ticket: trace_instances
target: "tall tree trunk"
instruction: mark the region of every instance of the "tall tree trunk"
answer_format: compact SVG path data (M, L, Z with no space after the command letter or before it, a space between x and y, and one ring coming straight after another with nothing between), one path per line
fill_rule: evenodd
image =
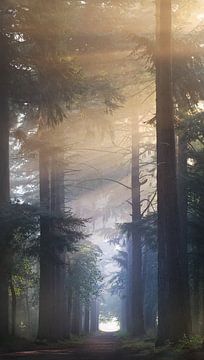
M68 274L65 275L67 275L66 282L67 287L66 292L66 313L65 320L66 318L65 325L65 338L70 338L71 334L71 321L72 317L73 299L73 291L71 281ZM67 254L66 259L66 263L69 263L69 258Z
M154 331L154 333L156 328L157 306L157 268L156 264L157 254L153 249L146 247L145 249L143 263L143 268L144 292L144 311L145 327L146 331Z
M84 324L84 332L85 334L89 334L90 330L90 307L89 300L85 305L85 309Z
M7 48L7 41L2 33L3 25L3 14L0 14L0 49L1 53L0 60L0 207L3 207L8 204L10 196L9 171L9 116L8 93L7 89L8 87L8 61L7 57L8 53ZM5 247L1 249L0 262L0 338L7 337L9 334L9 299L8 295L9 279L8 273L9 253L7 247L5 243L5 233L0 223L1 242Z
M98 331L98 317L97 300L95 299L94 298L91 302L91 317L90 332L94 334L95 333Z
M49 158L48 151L41 148L39 152L39 162L40 184L40 205L41 209L40 228L41 233L40 244L40 282L39 305L39 326L38 337L42 339L48 339L52 337L53 317L53 273L52 269L53 261L49 242L50 238L50 221L49 217L50 211L50 191L49 168Z
M202 263L202 270L201 287L201 319L200 332L201 336L204 336L204 266Z
M28 332L28 337L31 338L32 336L32 325L31 316L29 302L29 294L28 289L27 287L25 296L26 308L27 316Z
M72 331L71 331L73 335L79 336L81 333L81 307L79 294L75 294L73 298L72 318Z
M126 291L124 291L124 293L121 298L121 304L120 321L120 329L122 332L126 332L127 330L127 300Z
M131 283L132 289L131 308L132 312L132 319L131 336L140 336L144 335L145 331L144 326L143 303L143 290L142 267L142 252L141 233L139 227L139 222L141 218L140 201L140 193L139 162L139 118L134 123L132 119L132 224L133 228L132 233L132 279Z
M180 218L181 232L181 262L182 278L184 289L184 307L185 327L188 331L187 334L190 334L192 331L191 310L190 299L189 276L188 247L188 205L187 180L187 142L185 138L179 133L178 140L178 185L179 207Z
M200 263L201 262L197 261L199 252L198 247L197 245L196 248L196 252L195 257L193 261L192 276L193 274L192 289L192 318L193 328L193 332L195 335L199 334L199 326L200 314L201 306L200 299L201 301L200 290L200 267Z
M56 259L53 264L54 270L54 308L55 330L55 338L58 339L63 338L66 334L66 327L65 323L66 315L66 308L65 285L65 250L59 250L55 245L54 256ZM58 216L63 216L64 212L64 178L63 159L62 152L55 149L52 155L51 170L51 211L53 215ZM55 232L55 224L53 224L54 228L53 229Z
M156 125L157 135L157 181L158 203L158 344L169 340L176 341L184 336L187 332L185 317L183 306L184 302L184 289L182 281L181 260L181 251L180 247L181 241L180 233L179 214L177 192L176 169L175 141L174 122L172 92L172 72L171 19L171 0L156 0L157 20L157 48L156 71L156 93L157 99L156 103L157 107L156 115L157 121Z
M15 289L13 283L12 276L10 276L9 282L11 293L11 335L14 336L16 335L16 310L17 302Z
M131 334L132 322L132 308L131 304L132 302L132 239L129 238L127 241L127 252L128 256L127 273L127 291L126 297L127 295L127 302L126 300L127 306L126 314L127 320L127 331L130 335Z

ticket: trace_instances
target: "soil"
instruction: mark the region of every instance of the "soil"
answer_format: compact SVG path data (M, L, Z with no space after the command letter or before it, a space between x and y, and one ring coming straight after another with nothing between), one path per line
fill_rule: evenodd
M31 360L107 360L177 360L204 360L204 352L200 350L188 350L178 353L169 349L165 349L160 351L156 351L152 348L139 347L135 346L134 348L127 348L123 347L118 336L114 334L102 334L90 337L83 344L61 349L37 349L30 351L21 351L10 353L0 355L0 360L10 360L14 359Z

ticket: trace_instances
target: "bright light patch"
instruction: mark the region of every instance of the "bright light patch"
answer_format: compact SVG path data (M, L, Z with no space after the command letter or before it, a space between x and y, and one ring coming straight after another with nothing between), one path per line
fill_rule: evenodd
M120 325L117 319L118 318L113 318L112 320L105 322L100 322L99 326L99 330L103 332L115 332L120 330Z
M203 19L204 21L204 13L201 13L197 15L198 20L202 21Z

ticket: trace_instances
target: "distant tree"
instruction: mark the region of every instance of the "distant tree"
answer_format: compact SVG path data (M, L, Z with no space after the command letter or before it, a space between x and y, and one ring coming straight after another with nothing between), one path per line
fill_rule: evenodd
M70 257L69 262L68 276L67 280L72 289L73 298L71 299L76 306L73 307L73 323L72 330L75 334L79 335L81 331L80 325L82 320L82 305L84 305L85 310L86 328L86 332L90 325L90 315L91 303L92 299L99 296L101 290L102 282L102 277L99 265L99 261L101 256L101 250L90 242L88 241L80 243L78 250L75 254L68 256Z

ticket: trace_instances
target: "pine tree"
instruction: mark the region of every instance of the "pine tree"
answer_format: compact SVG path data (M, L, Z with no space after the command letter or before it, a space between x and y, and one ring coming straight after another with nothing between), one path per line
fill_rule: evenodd
M172 32L171 19L172 15L171 0L164 1L156 0L157 16L157 44L156 77L157 107L156 119L157 139L157 180L158 202L158 344L168 340L175 341L183 337L187 332L183 308L184 298L184 289L182 280L181 263L181 250L180 246L181 242L177 191L176 168L175 140L174 125L173 99L172 84Z

